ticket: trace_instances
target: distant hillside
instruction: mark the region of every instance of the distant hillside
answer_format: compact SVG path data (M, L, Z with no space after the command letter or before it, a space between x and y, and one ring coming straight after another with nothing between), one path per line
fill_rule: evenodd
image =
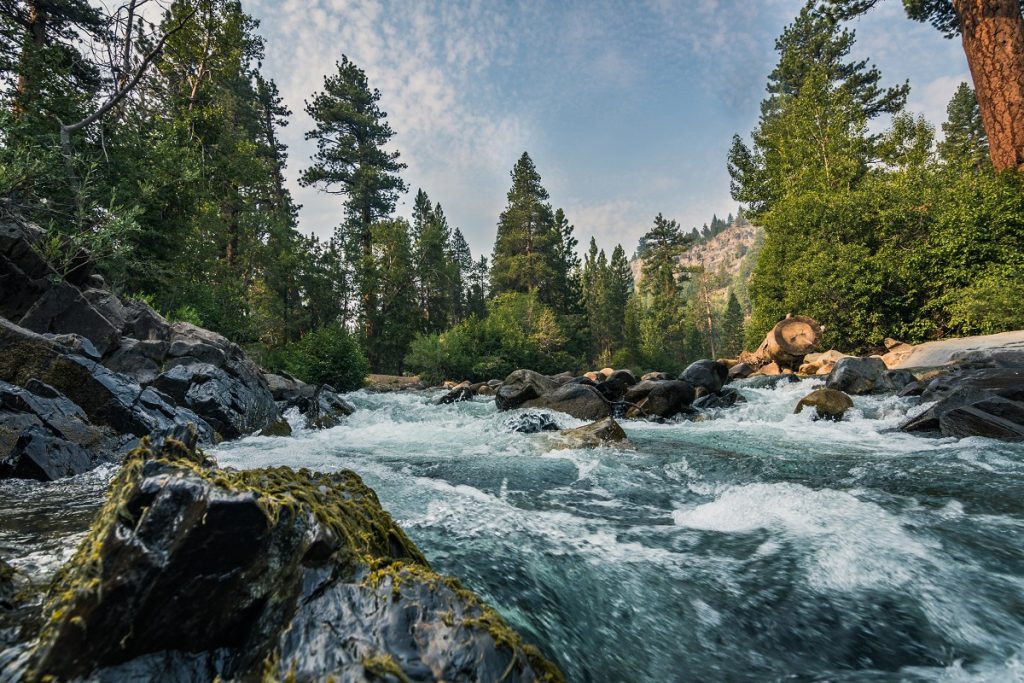
M691 272L691 277L702 271L708 275L713 298L717 302L724 302L729 288L733 288L745 309L749 310L749 298L747 286L763 240L763 230L742 219L731 223L720 232L709 239L699 241L679 258L680 267ZM641 278L642 259L634 259L631 263L635 284L639 285Z

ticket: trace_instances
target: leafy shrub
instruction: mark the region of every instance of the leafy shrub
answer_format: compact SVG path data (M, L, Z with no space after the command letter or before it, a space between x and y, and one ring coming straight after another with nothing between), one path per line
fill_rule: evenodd
M289 346L285 354L285 369L303 381L312 384L328 384L339 391L352 391L361 388L369 371L369 364L358 343L352 335L340 325L329 325L308 333L299 341Z

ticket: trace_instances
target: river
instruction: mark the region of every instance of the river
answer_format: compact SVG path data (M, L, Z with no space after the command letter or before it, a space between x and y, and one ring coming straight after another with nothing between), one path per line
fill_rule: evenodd
M439 571L459 576L562 667L569 681L1024 681L1024 446L981 439L937 439L898 433L893 428L914 407L909 398L856 397L854 411L842 423L812 422L808 413L792 415L794 403L818 383L806 381L773 389L741 388L749 402L705 421L660 424L624 422L633 449L558 450L549 435L510 433L492 401L480 399L447 406L433 405L441 392L348 395L359 410L337 428L319 432L300 430L291 438L253 437L222 445L213 451L221 465L244 468L286 465L329 471L349 467L360 474ZM51 485L0 483L0 555L35 574L47 574L69 552L111 471L102 471ZM561 427L583 424L559 414Z

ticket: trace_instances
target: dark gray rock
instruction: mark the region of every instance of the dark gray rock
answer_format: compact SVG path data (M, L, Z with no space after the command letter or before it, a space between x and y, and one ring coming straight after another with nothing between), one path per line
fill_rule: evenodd
M58 576L39 636L25 658L1 665L0 679L182 681L229 680L370 681L562 681L561 673L534 649L526 647L501 617L455 581L435 574L417 548L381 508L375 494L352 471L324 474L278 469L236 473L218 470L199 453L181 445L188 435L176 431L174 440L156 440L152 447L133 454L110 487L114 499L97 518L79 553Z
M566 384L540 397L528 401L522 404L526 407L532 407L552 410L565 413L582 420L594 421L611 415L611 407L607 401L596 388L581 384Z
M640 381L663 381L675 379L672 375L664 372L649 372L643 375L640 379Z
M889 371L882 360L876 357L866 357L862 358L849 356L839 359L826 380L826 387L854 395L890 392L898 392L916 380L908 370Z
M122 303L125 316L125 321L121 331L125 336L140 340L146 340L169 341L171 337L171 324L145 302L140 300L127 300Z
M743 379L749 377L755 370L753 366L743 362L739 362L731 366L728 371L728 379L730 380Z
M638 383L632 372L628 370L622 369L614 371L606 380L596 383L596 387L605 399L611 402L621 401L627 389Z
M495 401L498 410L508 410L522 406L528 401L539 398L553 391L559 387L558 383L544 375L528 369L519 369L509 374L496 392Z
M684 411L693 403L695 396L695 389L687 382L679 380L653 381L639 382L625 393L624 401L632 405L627 411L626 415L630 417L651 417L670 418Z
M265 373L263 376L275 401L287 408L298 407L303 413L307 410L309 402L312 398L316 388L286 373L278 374Z
M454 387L437 401L437 405L445 405L469 400L475 396L479 390L480 385L472 385L467 382L464 382Z
M690 364L680 375L678 379L688 383L693 387L699 397L704 394L717 394L722 388L728 379L729 368L716 360L704 359Z
M41 295L19 321L18 325L36 332L61 334L68 333L78 334L88 339L93 343L101 355L117 347L121 336L120 330L91 305L78 289L66 282L59 282L54 284Z
M699 410L717 410L732 407L738 404L747 402L745 398L735 389L730 387L725 387L717 394L706 394L695 399L692 404L692 407Z
M320 385L315 391L305 415L308 429L327 429L339 425L342 418L349 416L356 410L353 406L338 395L330 385Z
M624 430L613 417L607 417L593 423L576 428L563 430L559 433L558 446L568 448L590 448L606 446L631 447Z
M1024 432L1024 368L996 368L962 369L937 377L926 383L921 393L922 401L935 403L902 423L899 428L907 432L940 431L943 435L956 437L983 436L1007 440L1020 440Z
M167 354L168 342L160 341L139 340L127 337L122 339L120 347L101 361L103 365L114 372L124 375L143 385L152 384L162 372L163 361Z
M560 428L553 415L548 413L536 412L527 412L507 419L503 424L503 428L507 431L528 434L551 431L558 431Z

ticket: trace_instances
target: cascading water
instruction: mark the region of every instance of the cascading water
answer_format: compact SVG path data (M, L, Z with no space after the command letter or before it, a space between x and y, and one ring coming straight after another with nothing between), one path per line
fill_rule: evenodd
M440 393L351 394L358 411L337 428L285 438L253 437L224 445L213 452L222 465L245 468L285 465L328 471L345 468L359 472L439 571L459 576L561 665L570 681L762 681L766 680L891 681L1024 680L1024 446L981 439L929 439L893 431L913 404L893 397L860 397L843 423L811 422L810 414L792 415L793 406L817 384L806 381L773 389L741 388L749 402L707 420L663 424L624 422L634 449L558 450L549 435L509 433L503 426L509 416L482 399L446 406L432 405ZM0 555L25 568L50 572L84 527L82 511L96 505L105 475L100 472L69 482L46 485L7 482L0 485ZM37 511L48 507L70 510L55 519ZM563 428L583 424L563 415L555 415Z

